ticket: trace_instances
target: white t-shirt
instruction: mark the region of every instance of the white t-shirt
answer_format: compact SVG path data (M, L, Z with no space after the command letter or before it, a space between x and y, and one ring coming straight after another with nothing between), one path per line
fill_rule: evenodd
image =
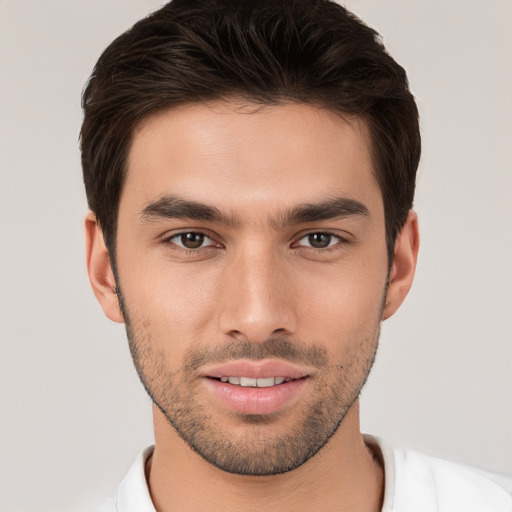
M512 512L512 479L489 474L479 470L412 451L388 447L381 439L372 436L364 435L365 441L380 453L384 465L385 479L384 499L382 512ZM156 512L151 499L145 476L145 464L154 449L152 445L138 455L128 473L119 486L116 495L102 508L100 512Z

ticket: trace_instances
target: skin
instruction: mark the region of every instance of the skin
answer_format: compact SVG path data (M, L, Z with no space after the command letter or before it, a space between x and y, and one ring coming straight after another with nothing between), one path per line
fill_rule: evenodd
M380 511L383 494L383 470L360 434L358 394L370 370L377 347L380 322L396 312L412 285L419 243L416 214L411 212L396 242L393 264L387 262L383 200L374 174L365 124L357 119L348 119L312 105L290 104L254 108L234 101L192 104L147 118L135 131L119 208L116 261L122 309L115 292L116 284L100 228L91 212L86 220L88 270L93 289L106 315L113 321L126 323L135 365L154 402L155 451L147 469L150 493L158 511L249 511L271 506L279 510ZM298 395L277 413L257 417L228 410L213 396L201 375L215 361L237 359L287 359L289 353L282 346L296 350L294 362L308 374ZM348 199L364 206L365 211L316 220L292 217L289 213L306 204L322 204L335 198ZM223 218L208 219L174 218L151 206L168 196L217 208ZM205 233L201 247L185 250L181 233ZM302 448L310 443L313 452L306 456ZM320 237L327 246L312 247ZM313 418L321 418L311 429Z

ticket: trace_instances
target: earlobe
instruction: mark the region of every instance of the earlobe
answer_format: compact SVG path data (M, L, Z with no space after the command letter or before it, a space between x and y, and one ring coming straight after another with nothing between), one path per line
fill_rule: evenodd
M93 212L89 212L86 217L85 222L86 250L86 262L89 279L95 295L104 312L109 319L116 322L123 323L124 319L120 308L116 291L116 284L111 265L109 254L104 242L103 234L95 216Z
M412 285L417 261L419 246L419 233L418 222L416 213L411 210L405 223L396 240L394 257L390 272L385 306L383 312L382 319L385 320L394 314L398 309L407 295Z

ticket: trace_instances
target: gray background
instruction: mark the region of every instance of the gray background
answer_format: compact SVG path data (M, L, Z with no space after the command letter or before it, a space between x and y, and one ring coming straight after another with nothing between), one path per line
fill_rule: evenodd
M106 0L0 0L0 511L77 511L111 493L140 449L152 442L151 406L132 367L122 326L112 324L104 317L89 288L85 269L82 221L87 208L82 187L77 138L81 120L80 91L102 49L123 30L161 3L157 1ZM512 325L511 321L512 267L512 177L512 37L510 27L512 8L511 1L353 0L346 4L382 34L389 50L407 70L421 111L424 146L416 203L421 222L422 246L415 285L398 315L384 324L378 361L362 398L362 429L385 438L391 443L500 472L512 473Z

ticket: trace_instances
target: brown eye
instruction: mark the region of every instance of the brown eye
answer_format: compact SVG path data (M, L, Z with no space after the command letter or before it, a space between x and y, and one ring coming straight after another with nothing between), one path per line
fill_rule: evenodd
M325 248L331 245L332 238L333 238L331 234L325 233L313 233L307 236L308 242L311 247L319 249L321 248Z
M209 237L205 234L200 232L183 232L170 237L167 241L172 243L182 248L191 250L204 248L210 246L214 246L215 242Z
M205 235L201 233L185 233L180 235L182 245L189 249L196 249L202 246L205 238Z
M328 232L313 232L304 236L297 242L297 246L310 248L320 250L329 248L339 244L341 245L346 241L341 237Z

